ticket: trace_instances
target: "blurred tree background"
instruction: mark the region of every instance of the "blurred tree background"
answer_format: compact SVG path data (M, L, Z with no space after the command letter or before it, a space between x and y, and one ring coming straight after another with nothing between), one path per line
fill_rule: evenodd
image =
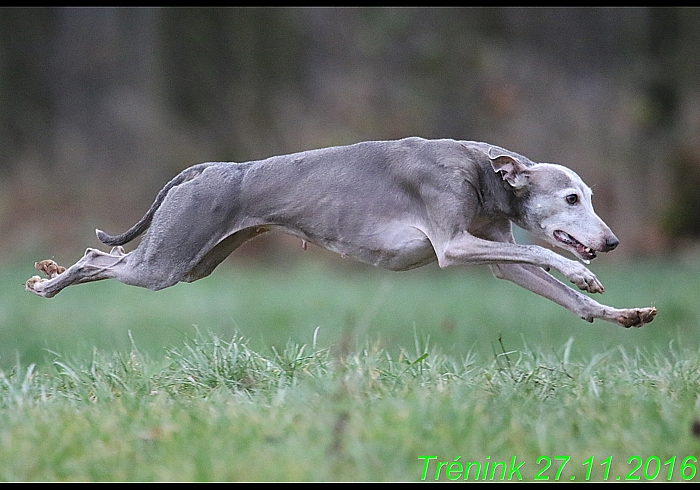
M141 217L162 185L187 166L204 161L244 161L313 148L413 135L487 141L521 153L534 160L562 163L576 170L594 188L596 209L624 242L616 255L648 255L688 249L700 235L700 8L0 8L0 260L16 253L50 253L66 263L98 243L93 234L94 227L120 233Z

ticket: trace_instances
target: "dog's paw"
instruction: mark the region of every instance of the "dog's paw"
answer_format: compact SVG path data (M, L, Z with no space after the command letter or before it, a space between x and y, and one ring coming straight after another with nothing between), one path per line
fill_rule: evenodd
M54 278L65 271L65 267L60 266L52 260L47 259L35 263L34 265L37 270L44 273L50 280Z
M603 293L605 290L602 284L593 273L586 268L586 267L579 263L571 261L572 265L569 270L565 272L563 271L569 280L580 289L592 293Z
M25 282L25 290L36 294L41 295L40 288L37 287L40 283L48 281L47 280L35 275L33 276Z
M51 284L50 280L42 278L38 276L33 276L25 282L25 290L46 298L50 298L56 295L58 291L52 291L50 287L47 291L47 287Z
M649 308L643 308L619 310L615 316L615 321L623 327L628 328L633 327L638 328L652 321L656 315L657 311L655 307L651 307Z

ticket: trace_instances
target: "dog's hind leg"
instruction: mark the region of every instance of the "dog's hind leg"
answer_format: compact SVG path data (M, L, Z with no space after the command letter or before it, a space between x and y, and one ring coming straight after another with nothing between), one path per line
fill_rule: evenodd
M256 226L241 230L227 237L221 241L215 246L193 267L187 272L182 280L186 282L193 282L207 276L212 273L215 268L235 250L245 242L261 234L268 232L269 228L262 226Z
M45 274L48 278L34 276L25 282L25 289L38 295L49 298L54 296L68 286L107 279L115 279L125 284L157 290L173 285L180 281L192 282L208 275L234 250L246 241L269 230L262 227L253 227L231 235L220 242L190 269L178 267L174 264L187 264L192 257L182 255L178 256L158 254L154 256L144 256L142 248L126 254L120 245L107 253L94 249L88 249L83 257L72 266L67 269L58 265L52 260L45 260L35 263L35 268ZM182 246L179 251L187 250L188 246Z
M35 263L35 268L47 275L48 280L35 275L25 283L25 289L43 297L53 297L66 287L73 285L113 278L127 284L135 284L135 277L129 263L130 254L126 254L122 247L114 247L109 254L95 249L87 249L83 257L72 266L67 269L58 265L52 260L45 260Z

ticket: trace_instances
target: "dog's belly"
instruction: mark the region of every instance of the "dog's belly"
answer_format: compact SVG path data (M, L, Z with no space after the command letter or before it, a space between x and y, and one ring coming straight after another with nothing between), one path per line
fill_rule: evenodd
M338 253L344 257L351 257L361 262L396 271L409 270L426 265L437 260L435 252L427 236L418 229L409 225L385 225L385 226L353 233L348 236L311 236L306 232L285 227L276 227L287 233L294 235L331 251Z

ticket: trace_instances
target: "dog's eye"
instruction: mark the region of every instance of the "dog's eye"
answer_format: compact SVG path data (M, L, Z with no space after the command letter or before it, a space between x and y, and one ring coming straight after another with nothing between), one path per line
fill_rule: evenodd
M572 205L577 203L578 201L578 196L575 194L571 194L566 196L566 200L568 204Z

